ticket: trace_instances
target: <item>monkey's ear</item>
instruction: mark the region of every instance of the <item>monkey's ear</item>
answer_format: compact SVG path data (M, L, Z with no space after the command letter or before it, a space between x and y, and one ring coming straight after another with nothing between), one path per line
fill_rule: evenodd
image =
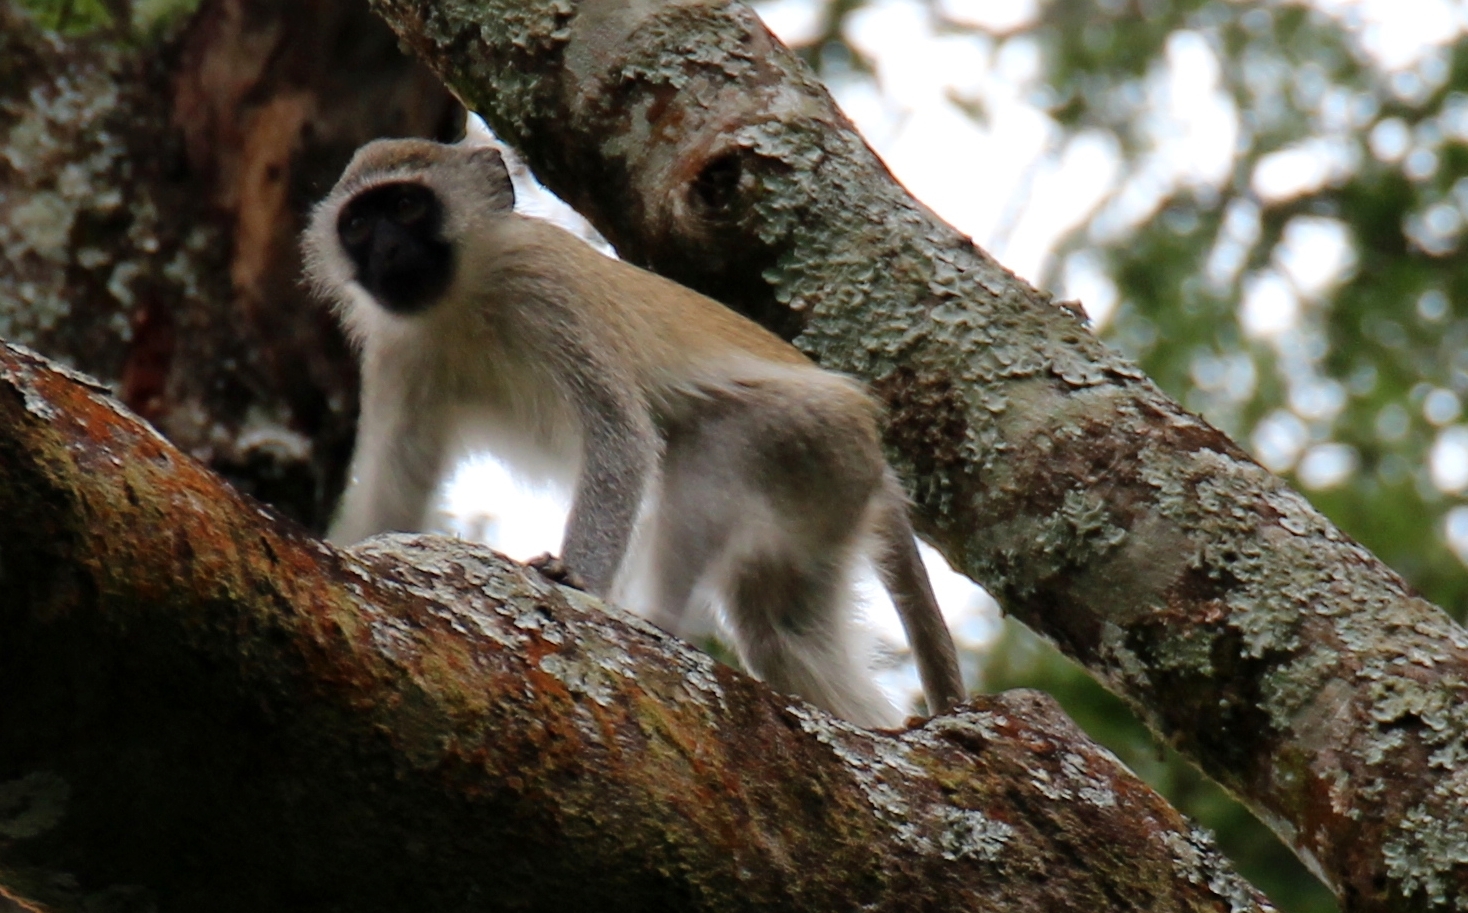
M501 199L506 209L512 208L515 200L515 195L508 169L500 150L492 146L477 146L469 151L469 161L476 174L491 190L498 203Z

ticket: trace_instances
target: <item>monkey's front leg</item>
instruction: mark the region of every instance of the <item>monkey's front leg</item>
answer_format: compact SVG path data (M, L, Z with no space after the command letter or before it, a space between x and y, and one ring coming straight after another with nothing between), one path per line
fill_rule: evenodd
M417 532L422 530L446 463L446 443L449 437L448 418L432 409L416 408L402 398L388 401L364 384L363 405L347 484L327 539L336 544L351 545L373 535L390 531Z
M620 408L603 405L598 414L583 419L583 463L566 526L562 551L565 569L580 580L585 590L603 599L609 592L625 556L658 454L657 438L650 420L634 406Z

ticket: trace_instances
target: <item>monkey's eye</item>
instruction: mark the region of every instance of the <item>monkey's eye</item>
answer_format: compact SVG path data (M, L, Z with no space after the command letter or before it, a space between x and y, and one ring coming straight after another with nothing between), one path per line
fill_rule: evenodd
M367 240L371 232L371 220L360 214L352 214L342 221L339 227L339 233L342 240L347 246L358 246Z
M417 194L401 194L395 201L393 207L393 218L400 224L409 225L422 219L428 214L428 206L423 197Z

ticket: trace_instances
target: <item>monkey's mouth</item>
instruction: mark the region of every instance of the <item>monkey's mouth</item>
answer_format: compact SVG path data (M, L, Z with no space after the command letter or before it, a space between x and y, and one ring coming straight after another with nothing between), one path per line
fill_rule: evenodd
M445 243L408 237L396 226L388 224L374 232L373 249L365 267L362 284L385 309L400 314L420 313L441 297L448 287L452 272L452 249Z

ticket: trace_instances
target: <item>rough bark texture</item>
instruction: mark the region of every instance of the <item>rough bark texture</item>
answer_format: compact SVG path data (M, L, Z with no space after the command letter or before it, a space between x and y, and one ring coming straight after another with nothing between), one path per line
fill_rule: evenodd
M174 39L154 41L113 31L66 41L41 33L9 2L0 2L0 302L0 337L32 346L114 384L123 400L190 453L297 518L319 528L339 487L355 421L355 366L328 312L300 287L297 236L309 205L330 187L356 146L379 135L450 135L463 123L461 110L431 73L399 51L393 34L358 0L207 0Z
M464 910L1039 910L1236 911L1270 909L1170 807L1070 724L1047 697L1026 691L979 699L956 713L894 735L864 732L754 682L650 626L477 547L433 537L395 537L339 553L225 485L83 379L56 373L38 356L0 344L0 607L0 892L59 911Z
M890 454L912 488L924 534L1023 621L1047 635L1135 705L1155 729L1260 813L1340 895L1346 910L1468 910L1468 635L1212 427L1182 409L1082 327L1074 311L1031 289L905 194L807 71L743 6L724 2L373 0L401 37L528 158L546 183L586 213L623 254L728 302L785 334L824 365L866 378L890 406Z

